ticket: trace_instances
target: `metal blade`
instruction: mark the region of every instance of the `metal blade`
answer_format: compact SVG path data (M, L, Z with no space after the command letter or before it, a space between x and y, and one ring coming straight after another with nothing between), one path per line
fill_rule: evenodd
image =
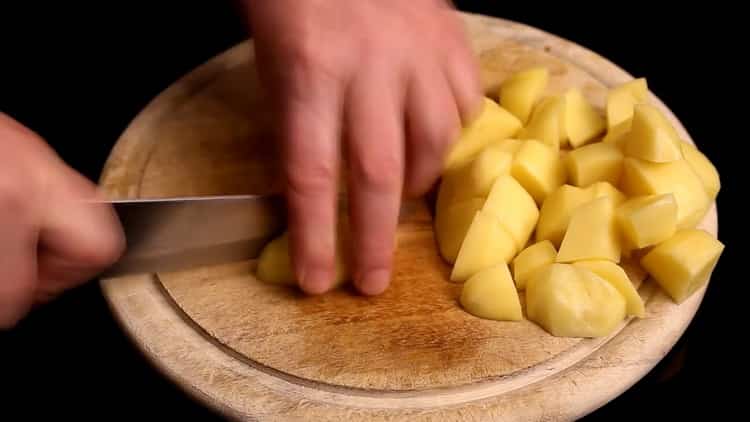
M286 221L282 198L278 196L239 196L218 196L112 201L124 229L127 242L126 251L117 263L100 276L104 278L136 273L172 271L193 268L198 266L234 262L255 258L266 243L281 232Z

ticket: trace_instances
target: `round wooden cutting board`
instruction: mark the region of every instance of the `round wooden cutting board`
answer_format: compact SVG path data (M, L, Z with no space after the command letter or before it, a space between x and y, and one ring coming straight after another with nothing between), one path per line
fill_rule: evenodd
M640 379L671 349L690 321L702 299L703 289L681 305L676 305L651 282L642 283L639 290L647 305L647 317L627 322L608 339L556 338L529 322L497 322L478 319L461 310L457 302L461 286L448 282L449 267L442 262L435 247L430 208L426 200L409 202L400 220L393 286L382 296L366 299L345 288L320 297L306 297L294 289L262 284L253 277L254 261L172 273L132 276L102 280L102 288L123 328L156 366L199 400L233 418L252 420L567 420L583 416L610 401ZM150 104L130 125L112 152L99 184L113 198L132 198L277 192L280 186L267 102L262 98L254 70L252 43L244 43L218 56L174 84ZM596 106L603 107L607 88L630 80L632 76L588 50L541 31L504 20L473 15L464 15L482 66L485 87L492 96L505 76L534 64L550 68L550 93L577 85ZM701 225L716 235L717 216L715 206ZM655 98L686 140L692 140L668 109ZM629 274L638 281L644 276L634 267Z

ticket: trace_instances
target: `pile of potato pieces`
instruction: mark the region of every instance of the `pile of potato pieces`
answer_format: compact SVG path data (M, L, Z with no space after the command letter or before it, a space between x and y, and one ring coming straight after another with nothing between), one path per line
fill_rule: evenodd
M444 260L453 265L450 280L464 283L459 301L465 310L477 317L494 320L517 321L524 318L517 290L525 290L526 316L555 337L599 337L608 335L628 317L645 317L644 303L620 263L622 259L633 257L678 305L706 283L725 246L708 232L697 228L721 189L719 175L713 164L693 145L681 139L667 117L657 107L649 103L646 79L634 79L607 92L606 116L599 113L576 87L552 96L543 97L550 76L547 68L535 67L513 74L501 84L498 103L487 97L479 115L466 127L447 157L438 193L434 226L439 251Z

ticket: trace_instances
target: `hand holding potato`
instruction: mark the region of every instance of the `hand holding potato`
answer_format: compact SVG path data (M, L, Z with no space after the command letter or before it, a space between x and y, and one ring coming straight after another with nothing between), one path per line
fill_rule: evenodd
M417 195L428 190L441 172L448 147L460 130L462 118L467 119L482 105L482 94L474 58L457 17L443 0L320 1L277 0L273 1L245 1L254 36L260 75L275 102L282 142L289 216L291 259L301 288L308 293L322 293L333 287L335 262L336 205L340 151L346 152L353 260L352 274L355 286L364 294L379 294L389 285L395 232L402 194Z

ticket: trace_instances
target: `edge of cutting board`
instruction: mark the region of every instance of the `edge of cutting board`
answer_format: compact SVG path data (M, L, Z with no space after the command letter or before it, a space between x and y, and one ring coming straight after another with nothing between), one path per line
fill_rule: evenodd
M508 390L507 385L499 389L492 383L428 393L408 392L387 395L331 389L316 389L310 382L279 376L270 369L254 366L232 356L231 351L207 339L189 318L185 317L171 301L154 275L102 280L101 285L111 309L123 329L142 352L160 371L199 401L232 418L250 420L289 419L391 420L403 417L410 420L453 419L465 418L473 420L503 418L518 420L575 419L591 412L616 397L639 380L669 352L691 321L703 298L705 287L665 318L660 318L658 310L651 317L631 323L584 360L544 379L545 383L532 383ZM630 80L632 76L606 59L574 43L532 27L502 19L462 13L471 25L482 25L517 41L545 51L579 67L608 87ZM247 45L243 43L217 56L180 79L153 100L134 120L125 133L137 133L138 128L159 117L166 105L188 96L203 83L209 83L213 74L246 58ZM111 179L124 180L141 175L117 164L122 158L145 153L132 149L133 144L118 142L108 160L100 181L107 193L119 197L132 197L137 194L106 182ZM704 227L714 235L718 234L717 211L714 205L704 220ZM660 100L651 98L666 113L686 140L693 142L683 126ZM648 337L636 334L643 331L651 333ZM449 395L451 404L444 404Z

